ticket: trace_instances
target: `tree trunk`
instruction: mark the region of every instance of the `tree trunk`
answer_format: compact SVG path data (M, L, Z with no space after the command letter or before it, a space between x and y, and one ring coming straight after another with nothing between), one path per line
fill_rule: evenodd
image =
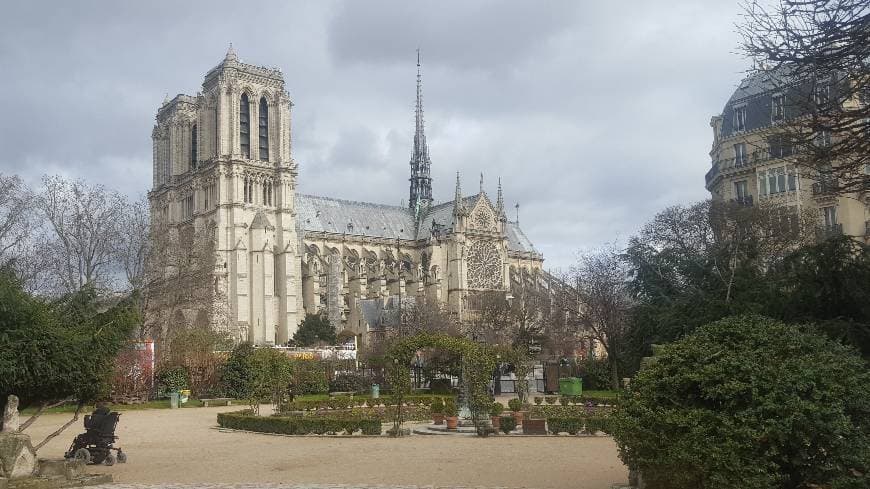
M619 376L618 365L616 361L612 356L608 356L608 362L610 367L611 379L611 390L620 390Z

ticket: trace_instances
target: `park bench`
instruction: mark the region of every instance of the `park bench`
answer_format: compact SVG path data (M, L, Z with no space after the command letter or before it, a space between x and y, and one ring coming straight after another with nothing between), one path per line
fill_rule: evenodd
M230 406L232 405L232 398L211 398L209 399L199 399L202 403L203 407L209 407L210 404Z

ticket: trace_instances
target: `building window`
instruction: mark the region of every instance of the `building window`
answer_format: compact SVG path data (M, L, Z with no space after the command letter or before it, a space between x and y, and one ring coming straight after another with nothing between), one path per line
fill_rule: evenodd
M746 151L746 143L739 143L734 145L735 159L735 166L740 167L746 165L748 162Z
M769 169L765 171L759 172L758 178L759 186L759 194L763 196L769 195L773 195L789 191L797 191L797 173L793 166L789 165Z
M823 148L830 147L832 143L832 138L831 131L827 130L822 130L817 133L816 138L816 143L818 147Z
M248 96L243 93L241 97L240 106L240 115L239 120L240 148L242 156L250 159L250 110Z
M182 201L182 220L186 220L191 218L193 214L194 198L192 194L185 197Z
M254 184L253 179L248 177L244 177L244 203L253 203L253 190Z
M772 97L772 104L771 121L782 121L785 117L785 96L781 94L777 94Z
M733 128L735 132L746 131L746 107L744 106L734 108L734 113Z
M837 216L837 206L830 206L828 207L824 207L820 209L821 215L825 229L833 229L838 225Z
M191 131L191 154L190 165L193 170L197 167L197 161L198 157L197 152L197 124L193 124Z
M269 145L268 122L268 108L265 97L261 97L259 104L259 159L265 161L269 161Z
M776 135L778 136L773 136L768 139L769 154L771 158L784 158L792 155L792 147L791 143L787 137L783 135Z
M814 92L814 97L816 105L821 107L827 105L830 100L830 87L827 83L823 83L816 86Z
M745 201L748 195L747 184L747 180L740 181L734 182L734 189L735 197L738 202L742 202Z

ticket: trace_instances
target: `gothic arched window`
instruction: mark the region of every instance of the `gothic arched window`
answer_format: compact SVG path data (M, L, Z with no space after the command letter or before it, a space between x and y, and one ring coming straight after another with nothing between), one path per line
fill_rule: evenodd
M198 156L197 151L197 124L193 124L191 131L191 160L190 162L191 168L195 169L197 165Z
M249 100L247 94L243 93L241 97L240 106L240 110L239 125L240 129L239 133L240 137L240 147L241 153L245 158L250 158L250 113Z
M261 97L259 104L259 160L269 161L269 150L268 127L268 106L265 97Z

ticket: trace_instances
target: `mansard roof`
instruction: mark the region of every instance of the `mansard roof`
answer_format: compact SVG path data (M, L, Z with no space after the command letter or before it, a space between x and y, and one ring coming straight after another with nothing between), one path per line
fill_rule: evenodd
M433 223L445 229L451 229L453 225L453 216L454 202L450 201L429 208L421 221L419 229L415 235L415 223L412 211L405 207L346 200L302 194L296 195L297 222L302 231L365 236L369 237L413 240L430 238ZM505 222L505 228L509 251L538 253L517 222ZM479 194L463 197L463 203L468 208L472 208L479 198Z

